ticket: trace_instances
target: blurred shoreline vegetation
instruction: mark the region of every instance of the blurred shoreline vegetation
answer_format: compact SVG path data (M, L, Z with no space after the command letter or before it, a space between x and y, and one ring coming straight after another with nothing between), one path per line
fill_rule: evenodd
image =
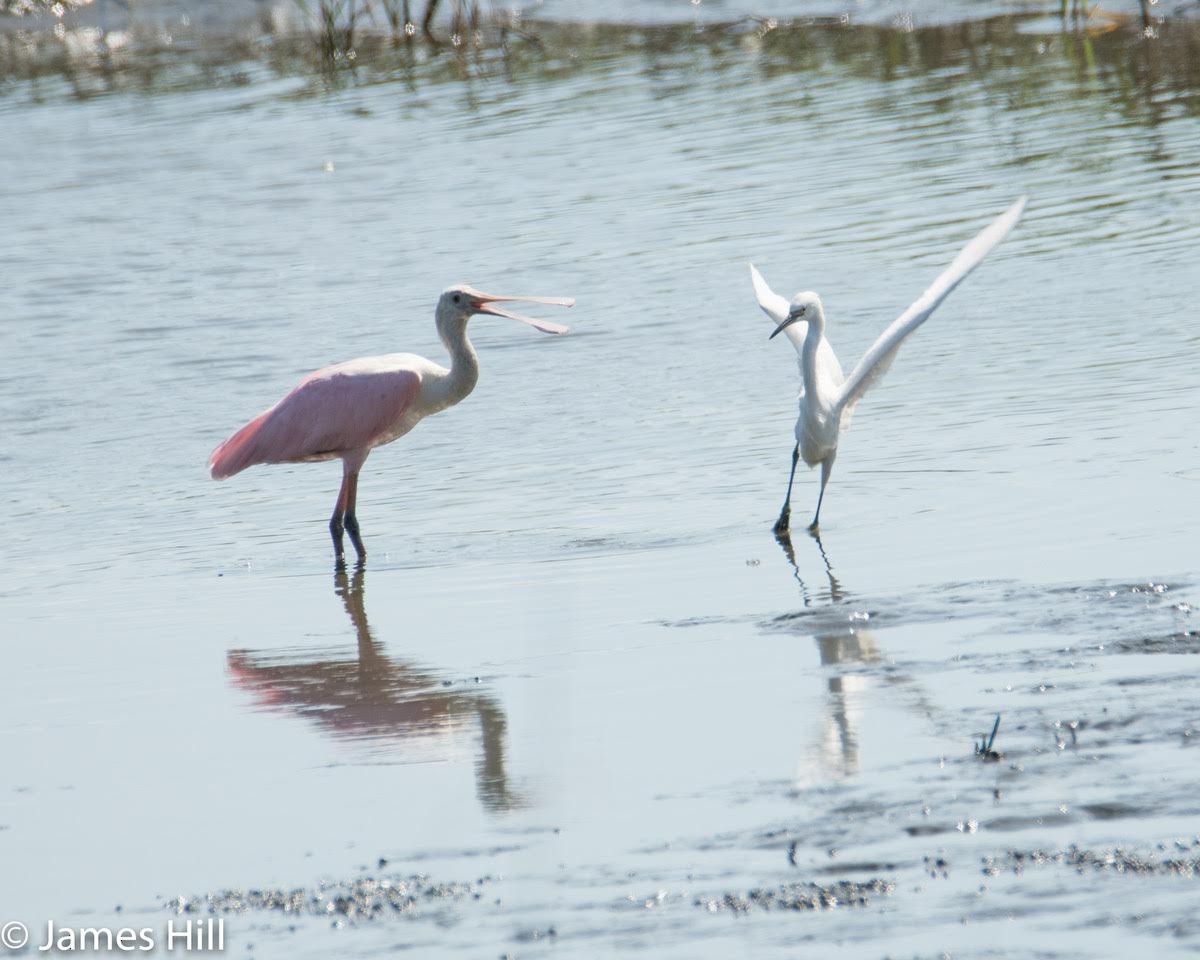
M1062 13L1016 13L923 27L901 19L889 24L855 24L844 17L744 18L722 23L656 25L529 20L488 0L278 0L249 5L243 18L205 19L203 3L150 12L118 0L0 0L0 98L88 98L123 92L153 94L241 86L282 79L299 79L300 89L287 95L315 95L357 84L399 81L409 86L470 79L551 80L585 71L610 69L614 62L639 64L652 85L664 74L724 68L749 59L766 75L798 74L832 67L884 83L903 76L923 75L952 102L964 77L1002 76L1008 97L1037 97L1039 72L1050 59L1058 69L1064 59L1077 71L1081 94L1098 83L1117 88L1121 101L1143 106L1169 102L1171 113L1200 114L1200 22L1195 19L1117 15L1080 3L1063 4Z

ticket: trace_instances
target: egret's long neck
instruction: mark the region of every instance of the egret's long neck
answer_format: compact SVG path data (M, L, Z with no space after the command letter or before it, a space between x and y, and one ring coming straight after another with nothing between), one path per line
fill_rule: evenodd
M479 367L477 355L466 333L466 323L456 324L450 331L441 330L441 338L450 356L451 363L448 374L439 386L438 395L439 404L444 408L458 403L470 393L478 383Z
M802 368L807 391L816 394L822 385L819 379L817 357L819 348L824 335L824 319L823 312L820 307L816 307L808 319L807 329L802 351Z

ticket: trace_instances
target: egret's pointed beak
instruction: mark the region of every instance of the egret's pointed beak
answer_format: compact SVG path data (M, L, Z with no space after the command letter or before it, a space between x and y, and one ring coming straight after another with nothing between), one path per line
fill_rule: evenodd
M543 320L527 317L496 306L496 302L523 302L572 307L576 301L572 298L506 297L481 294L474 294L474 312L499 316L521 321L547 334L563 334L570 330L567 326Z
M797 312L795 313L790 313L786 319L776 327L770 335L768 339L772 339L778 334L793 324L805 319L802 313Z

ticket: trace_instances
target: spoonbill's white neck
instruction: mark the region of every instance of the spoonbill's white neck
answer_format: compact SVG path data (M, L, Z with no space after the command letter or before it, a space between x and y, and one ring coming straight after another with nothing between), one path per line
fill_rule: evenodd
M465 318L461 321L441 330L441 338L450 356L450 369L443 386L444 394L443 399L448 406L460 401L472 391L477 383L479 375L479 364L476 352L467 335L467 324Z

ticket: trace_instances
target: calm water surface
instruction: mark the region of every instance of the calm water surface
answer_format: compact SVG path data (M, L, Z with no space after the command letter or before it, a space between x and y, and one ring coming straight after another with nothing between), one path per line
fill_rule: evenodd
M0 92L0 207L9 237L1 253L0 486L9 517L4 549L0 921L162 925L167 898L244 887L293 889L370 874L478 884L480 897L434 899L402 918L338 923L260 911L229 916L226 939L235 956L421 955L776 956L837 945L844 955L1100 957L1200 949L1196 919L1195 678L1198 487L1196 263L1200 257L1200 38L1191 22L1108 19L1076 32L1035 14L932 27L723 24L706 12L701 26L541 25L542 45L470 58L374 51L354 73L317 74L275 49L194 40L171 53L94 61L94 35L49 68L12 67ZM321 363L404 349L442 359L431 316L439 289L458 280L501 293L577 296L570 336L554 339L494 318L472 322L483 374L472 397L369 459L359 501L371 566L357 576L332 573L326 525L339 477L337 464L260 469L214 485L203 468L213 445ZM911 341L846 433L823 511L822 543L798 536L790 556L769 535L786 484L797 377L795 356L753 304L747 260L781 292L821 292L834 346L849 365L980 227L1022 192L1031 197L1023 224ZM810 913L729 909L751 889L873 878L893 885L866 905ZM981 764L971 752L999 712L1001 762ZM816 476L798 476L797 517L815 503ZM1057 861L1074 845L1099 859L1083 867ZM1156 866L1134 877L1116 849Z

